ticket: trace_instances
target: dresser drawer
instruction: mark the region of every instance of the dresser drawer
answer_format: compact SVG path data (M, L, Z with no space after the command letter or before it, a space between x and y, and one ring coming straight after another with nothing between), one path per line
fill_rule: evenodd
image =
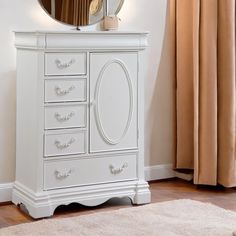
M129 180L133 180L137 178L136 167L136 154L132 155L121 156L117 156L98 158L68 160L54 161L46 161L44 164L44 190L84 185L88 185L102 183L121 181Z
M86 148L85 131L69 131L64 133L62 132L54 134L45 134L44 143L44 155L45 157L58 156L67 155L78 154L82 154L86 152Z
M45 75L49 76L72 75L85 75L87 70L86 65L86 59L87 61L86 53L46 53L45 56Z
M86 101L87 93L86 79L64 79L56 80L58 79L55 79L51 80L45 80L45 102L49 103L52 102L77 102Z
M56 104L58 105L50 105L45 107L45 129L52 129L73 128L81 128L86 127L86 113L87 115L86 109L86 105L77 105L79 104L74 105L70 104L70 105L66 104L60 105Z

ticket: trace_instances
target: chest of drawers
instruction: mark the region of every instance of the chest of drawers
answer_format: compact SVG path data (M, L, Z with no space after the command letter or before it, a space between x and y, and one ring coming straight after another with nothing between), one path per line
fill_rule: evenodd
M17 62L17 123L16 146L16 179L13 189L13 203L18 204L24 204L32 218L51 216L57 207L75 202L89 206L94 206L102 203L113 197L129 197L134 204L142 204L150 202L150 194L148 186L144 179L143 98L144 52L146 46L147 34L139 32L16 32Z

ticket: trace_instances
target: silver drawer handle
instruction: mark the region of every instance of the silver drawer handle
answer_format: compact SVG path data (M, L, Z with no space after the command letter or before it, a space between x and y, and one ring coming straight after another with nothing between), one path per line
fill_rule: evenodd
M63 171L56 170L55 173L57 179L64 179L70 176L72 172L72 169L70 169L70 170L66 172L61 172Z
M62 144L61 142L57 140L55 141L55 145L58 149L62 150L63 149L69 148L76 140L73 138L71 138L69 142L65 143Z
M69 67L73 64L75 63L75 59L71 59L70 61L66 63L62 63L59 59L56 59L55 62L58 68L61 69L65 69Z
M59 86L57 86L55 87L55 91L58 96L64 96L68 94L73 90L75 89L75 86L73 85L66 90L61 89Z
M62 122L69 121L75 114L76 113L72 112L67 115L63 116L58 113L55 113L55 118L58 120L56 121Z
M124 169L128 167L128 163L124 163L121 167L116 169L113 165L110 165L110 170L113 175L116 175L121 173L125 170Z

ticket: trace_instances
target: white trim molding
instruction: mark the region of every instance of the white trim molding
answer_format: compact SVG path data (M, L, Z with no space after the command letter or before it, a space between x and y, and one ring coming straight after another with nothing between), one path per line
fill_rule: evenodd
M3 183L5 184L0 184L0 203L5 202L12 201L12 191L13 183Z
M173 164L161 164L163 165L158 165L145 167L145 180L147 181L151 181L165 179L172 178L176 177L175 171L173 169Z
M177 173L174 171L173 170L173 164L161 164L163 165L158 165L145 167L145 177L146 181L152 181L165 179L172 178L176 177L184 179L189 181L190 180L192 179L192 175L185 175ZM12 201L12 189L13 183L3 183L5 184L0 184L0 203L5 202Z
M175 171L172 170L172 164L167 164L165 165L161 165L151 166L145 167L145 177L146 181L151 181L165 179L176 177L176 175ZM5 202L12 201L12 191L13 183L3 183L5 184L0 184L0 203Z
M178 172L176 170L175 175L176 177L180 179L187 180L185 181L189 181L193 180L193 174L190 174Z

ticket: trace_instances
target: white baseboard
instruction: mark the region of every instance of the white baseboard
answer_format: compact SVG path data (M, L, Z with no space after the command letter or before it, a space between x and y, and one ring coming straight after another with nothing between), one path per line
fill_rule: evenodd
M0 203L5 202L11 201L12 199L12 189L13 183L7 183L3 184L0 184Z
M175 171L173 171L173 164L167 164L163 165L158 165L145 167L145 177L146 181L150 181L157 180L166 179L176 177Z
M175 172L177 178L182 179L188 181L194 180L193 179L193 174L187 174L179 172Z

